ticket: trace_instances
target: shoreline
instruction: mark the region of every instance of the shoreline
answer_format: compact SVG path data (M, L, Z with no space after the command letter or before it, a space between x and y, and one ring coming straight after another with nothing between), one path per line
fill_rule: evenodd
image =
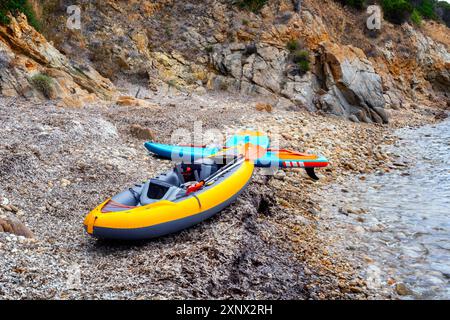
M178 97L147 108L101 107L94 106L83 109L61 109L48 105L37 106L19 99L16 107L0 107L0 115L5 116L7 126L0 130L0 144L8 148L0 152L0 159L11 169L1 178L0 191L24 213L19 217L35 234L36 240L29 240L0 233L0 251L6 257L0 266L5 272L0 284L0 297L5 298L59 298L63 299L96 298L166 298L227 298L324 299L385 298L378 293L367 290L364 278L357 274L357 266L350 265L344 256L328 251L324 246L330 239L321 234L318 225L329 227L319 219L320 201L311 196L324 187L339 183L355 173L370 175L378 168L389 171L392 160L378 148L382 142L393 144L393 128L403 125L419 125L434 121L433 109L391 111L395 120L388 127L352 123L343 119L304 112L276 111L272 113L256 112L253 100L245 102L215 95L206 97ZM171 163L149 157L143 149L142 141L129 134L129 127L135 123L153 130L159 141L167 142L168 133L179 127L192 128L193 121L202 120L206 128L254 127L280 133L280 147L323 154L333 163L329 169L319 171L321 181L314 183L299 169L280 171L272 177L257 174L251 185L235 204L203 224L175 235L148 242L128 245L96 242L83 233L81 222L87 211L106 197L131 182L140 180L166 169ZM67 289L67 276L74 264L81 269L81 288ZM34 287L30 281L40 282L41 288ZM101 292L95 285L96 281L104 286ZM12 287L15 280L20 282L19 288Z
M441 170L445 176L445 155L441 159L441 153L446 152L445 141L449 121L445 120L431 123L418 127L408 127L397 129L393 132L396 139L395 145L383 145L392 162L387 167L389 173L379 170L369 175L358 175L343 183L327 186L327 190L323 190L328 197L321 204L322 209L320 219L330 221L337 239L329 244L330 250L346 252L350 261L359 262L362 266L360 272L366 280L367 288L384 298L393 299L446 299L448 295L445 288L448 277L445 261L448 249L437 244L443 236L445 240L446 227L445 202L435 200L446 198L446 182L438 177ZM435 169L438 183L430 175L429 169ZM329 199L330 194L334 200ZM427 157L431 153L433 157Z

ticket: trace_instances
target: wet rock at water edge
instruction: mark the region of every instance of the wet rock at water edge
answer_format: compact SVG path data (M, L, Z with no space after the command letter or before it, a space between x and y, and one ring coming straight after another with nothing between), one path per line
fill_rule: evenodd
M413 293L413 292L406 284L402 283L397 283L395 287L396 293L402 296L412 295Z

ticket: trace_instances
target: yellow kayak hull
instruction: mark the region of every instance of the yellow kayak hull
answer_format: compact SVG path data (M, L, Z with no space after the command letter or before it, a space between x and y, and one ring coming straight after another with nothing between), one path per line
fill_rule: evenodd
M211 217L232 203L245 188L252 176L254 169L254 164L250 161L244 161L240 166L211 185L207 185L199 191L174 201L162 201L124 211L103 213L102 210L109 200L106 201L89 213L84 222L85 227L88 233L97 238L133 240L155 238L183 230L201 222Z

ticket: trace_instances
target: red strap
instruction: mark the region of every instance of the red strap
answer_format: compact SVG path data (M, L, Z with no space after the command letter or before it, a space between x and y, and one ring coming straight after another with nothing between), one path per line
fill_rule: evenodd
M186 194L186 195L190 195L189 194L197 191L201 189L204 185L205 184L204 181L201 181L196 184L189 187L188 188Z

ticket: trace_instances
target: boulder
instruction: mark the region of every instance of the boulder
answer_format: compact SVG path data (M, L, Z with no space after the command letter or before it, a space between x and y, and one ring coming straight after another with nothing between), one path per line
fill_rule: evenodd
M30 229L24 225L21 221L14 217L6 217L4 218L0 218L0 232L12 233L18 236L22 236L28 238L33 238L34 236Z
M117 99L116 103L121 106L128 106L143 107L151 105L146 101L141 99L139 99L129 96L121 96Z
M269 113L273 111L273 106L271 104L265 103L256 103L255 107L257 111L264 111L269 112Z
M130 128L130 134L139 139L145 140L149 140L154 141L156 138L156 136L152 129L142 127L141 125L137 124L133 124Z
M365 110L368 117L375 122L388 123L388 116L384 111L385 101L382 84L382 79L376 72L371 63L367 58L361 49L350 46L340 46L334 43L328 42L323 42L320 48L322 69L324 74L325 81L325 85L328 90L328 96L322 97L322 104L333 113L339 115L347 115L352 114L361 109Z

